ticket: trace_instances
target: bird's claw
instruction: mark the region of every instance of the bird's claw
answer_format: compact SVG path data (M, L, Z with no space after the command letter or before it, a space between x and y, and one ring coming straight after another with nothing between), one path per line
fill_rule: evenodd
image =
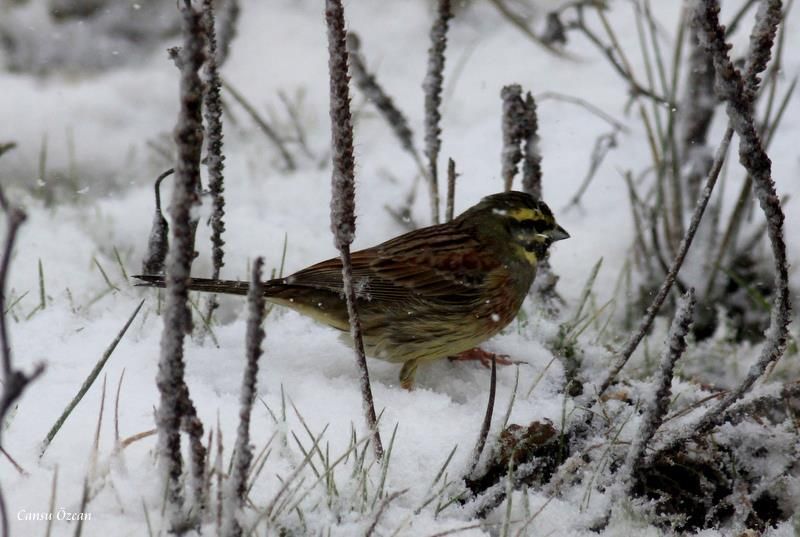
M460 353L454 356L448 357L452 361L467 361L478 360L485 368L490 368L492 363L492 359L494 359L497 365L511 365L517 363L517 362L511 360L509 355L492 353L479 348L474 348Z

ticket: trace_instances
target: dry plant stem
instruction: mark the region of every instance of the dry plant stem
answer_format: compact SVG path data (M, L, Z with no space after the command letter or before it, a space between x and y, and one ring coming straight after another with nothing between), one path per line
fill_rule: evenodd
M510 9L506 4L504 0L489 0L501 14L505 18L514 26L521 31L534 42L544 48L551 53L562 58L572 58L564 52L555 47L534 33L528 26L524 19Z
M751 34L749 47L743 80L745 95L749 100L751 112L758 93L760 81L759 74L763 72L769 62L772 45L774 41L777 28L782 19L781 4L779 0L763 1L756 15L756 23ZM710 293L713 288L716 277L721 266L722 259L737 233L752 187L753 177L748 174L742 187L733 212L718 249L714 262L711 267L706 287L706 296ZM758 133L761 139L764 135L763 131Z
M479 436L472 454L471 461L464 476L470 477L479 463L491 425L496 391L496 360L494 355L492 355L492 362L489 397L485 414Z
M205 83L204 115L206 123L206 144L207 148L206 163L208 171L208 188L212 198L212 214L210 218L212 251L212 279L219 279L221 269L224 264L224 247L225 242L222 238L225 228L224 220L225 212L224 183L224 169L222 111L220 91L221 85L217 62L218 53L212 0L203 0L203 23L205 27L207 45L206 60L204 72L206 84ZM212 294L207 300L205 318L209 323L214 311L218 306L216 295ZM235 4L234 0L227 1Z
M603 53L610 64L618 73L628 83L630 92L633 97L640 96L645 96L653 100L658 103L674 107L674 103L671 103L668 98L657 94L641 85L635 78L632 72L616 58L614 53L615 47L606 45L585 23L582 4L575 7L578 19L570 24L570 27L578 29Z
M446 204L445 221L450 222L454 216L454 201L456 181L458 175L456 171L455 163L453 159L449 157L448 164L448 170L447 197Z
M183 464L180 447L180 431L182 418L187 415L187 405L191 405L184 380L184 336L192 330L191 314L188 303L188 283L194 252L193 235L194 219L192 214L198 203L199 170L202 141L202 102L204 89L198 73L204 59L204 31L200 14L188 1L181 4L183 44L180 54L181 75L180 82L180 111L174 133L178 154L175 169L175 182L170 210L172 218L172 238L166 265L166 284L164 317L158 373L156 381L160 394L160 401L156 416L158 432L158 462L166 484L167 516L172 531L181 533L187 530L187 521L183 509L184 499L182 487Z
M287 172L296 170L296 164L292 156L287 149L284 142L271 125L269 125L246 98L228 82L223 79L222 86L245 110L255 122L260 129L273 144L280 154Z
M800 397L800 381L796 381L785 384L777 395L773 395L763 396L731 407L726 410L721 423L730 423L735 425L747 419L751 419L755 416L764 416L787 404L787 401Z
M502 129L503 145L501 155L501 173L505 191L510 191L513 185L514 178L517 173L519 162L523 157L520 145L524 128L525 109L521 86L517 84L513 84L503 87L501 91L502 107Z
M449 20L453 17L450 0L438 0L437 17L430 31L431 45L428 52L428 64L426 76L423 82L423 88L425 96L425 153L428 159L428 174L432 223L437 225L440 221L439 211L438 174L438 157L441 146L440 110L448 26Z
M6 324L5 312L6 308L6 288L11 257L19 228L26 219L26 214L19 208L11 205L6 199L1 187L0 189L0 206L6 214L6 237L0 262L0 351L2 355L3 378L2 389L0 396L0 424L4 424L6 414L12 406L32 381L36 379L44 370L44 365L38 365L29 376L13 367L10 344ZM0 487L0 527L3 537L7 537L9 533L7 512L4 498ZM0 447L3 439L0 435Z
M612 117L601 109L589 102L583 99L569 95L550 91L546 91L541 93L536 94L535 97L538 101L551 100L559 101L575 105L583 108L593 115L594 115L608 123L616 130L626 133L630 131L626 126Z
M231 43L237 34L237 27L240 11L239 0L225 0L222 4L218 18L218 32L216 30L218 46L216 52L216 62L217 66L222 66L229 56Z
M750 90L754 86L745 81L733 65L728 55L729 46L725 42L725 33L718 20L719 5L717 0L697 1L693 15L693 21L701 41L713 58L718 80L717 88L720 95L726 102L726 110L740 139L739 154L741 163L752 177L756 194L767 221L767 232L772 248L775 267L775 288L770 327L759 357L742 382L727 394L695 424L685 433L674 439L668 446L676 446L688 439L707 432L724 421L725 411L748 391L769 365L782 356L786 347L791 310L788 285L788 266L783 231L784 217L771 175L771 163L763 148L756 127L752 111ZM765 49L756 60L766 64L776 29L770 24L760 24L776 10L780 15L780 1L766 0L760 8L755 27L762 29L751 39L760 41ZM755 73L764 69L757 65Z
M256 392L256 384L259 366L258 361L262 353L262 345L265 335L262 325L265 305L262 281L263 258L257 257L253 265L251 281L248 293L248 313L246 337L246 365L240 395L239 423L235 445L232 472L227 484L227 492L223 506L224 514L222 525L222 535L228 537L237 537L242 535L242 529L238 519L238 514L245 501L247 485L247 478L253 458L252 446L250 442L250 420Z
M331 227L335 244L341 255L343 284L359 375L367 428L371 431L376 458L381 459L383 452L373 400L356 301L357 297L353 286L350 249L355 233L355 190L352 119L350 108L348 64L343 6L341 0L326 0L325 16L328 32L330 84L330 111L332 131L332 159L333 163L332 180Z
M667 297L674 283L699 226L722 167L733 132L730 127L726 132L716 154L714 162L709 172L706 183L700 195L689 225L679 247L675 257L653 301L647 309L637 330L618 354L607 376L600 384L594 399L599 399L614 380L638 346L641 341L649 330L657 314Z
M687 347L686 337L689 330L695 305L694 289L690 289L679 300L668 336L668 344L664 350L653 383L655 389L653 397L648 403L643 413L640 426L632 441L621 473L625 494L628 498L635 482L635 475L640 470L644 457L646 448L661 425L669 407L671 396L671 383L676 362L680 359Z
M389 125L403 148L412 156L423 175L427 177L427 171L413 142L413 133L404 114L399 110L392 99L378 82L376 76L368 71L361 54L359 37L354 32L347 32L347 44L349 65L354 83L368 100L372 102Z
M525 107L525 125L526 125L523 149L523 155L522 190L538 200L542 200L542 175L541 164L542 158L539 146L537 107L532 94L528 92L524 101Z
M0 143L0 156L13 149L18 145L14 142L8 142L4 143Z
M397 491L390 494L383 499L374 517L373 521L365 534L365 537L370 537L373 535L382 516L389 504L400 496L406 493L409 489L402 489L404 490Z
M144 299L138 305L125 324L114 339L106 349L73 398L67 405L62 413L48 432L41 446L39 456L43 455L71 413L88 391L111 356L144 304Z
M174 168L170 168L161 174L156 180L154 184L155 198L155 210L151 230L148 239L147 251L142 264L142 272L145 274L159 274L163 272L164 268L164 264L168 250L168 238L169 228L168 223L163 215L162 211L160 191L160 186L164 179L174 173Z

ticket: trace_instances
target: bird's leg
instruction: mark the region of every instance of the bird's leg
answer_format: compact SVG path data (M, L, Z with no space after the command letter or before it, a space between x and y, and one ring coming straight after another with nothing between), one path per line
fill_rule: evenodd
M400 383L402 388L410 391L413 387L416 372L418 365L418 360L412 359L404 363L400 373Z
M487 368L491 367L493 357L498 365L511 365L515 363L514 361L510 360L508 355L501 355L486 351L479 348L474 348L462 352L454 356L449 357L449 360L454 361L467 361L476 360L480 361L483 366Z

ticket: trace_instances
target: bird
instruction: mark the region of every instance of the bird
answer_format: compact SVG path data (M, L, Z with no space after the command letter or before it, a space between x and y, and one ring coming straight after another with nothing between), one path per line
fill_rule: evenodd
M418 366L422 363L447 357L464 360L479 359L483 361L498 356L480 349L479 345L498 333L515 318L535 278L539 263L544 260L551 244L571 237L556 221L551 210L545 203L524 192L508 191L487 196L449 222L416 229L369 248L352 252L352 277L366 355L401 365L400 385L409 391L413 387ZM343 332L343 339L349 339L350 323L343 290L342 261L337 257L317 263L285 277L264 282L263 291L267 301L287 307ZM191 278L188 285L189 290L222 294L247 295L249 284L245 281ZM136 275L140 286L164 287L164 275Z

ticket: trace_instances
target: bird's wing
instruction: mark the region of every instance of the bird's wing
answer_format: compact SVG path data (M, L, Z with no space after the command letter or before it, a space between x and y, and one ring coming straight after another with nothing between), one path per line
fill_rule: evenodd
M472 234L450 230L444 232L436 226L416 230L377 246L352 253L353 281L358 295L370 299L400 300L414 297L450 297L458 302L478 295L488 272L500 264L484 250ZM342 289L341 259L333 258L304 269L286 278L285 283L291 286L311 287L340 293Z

